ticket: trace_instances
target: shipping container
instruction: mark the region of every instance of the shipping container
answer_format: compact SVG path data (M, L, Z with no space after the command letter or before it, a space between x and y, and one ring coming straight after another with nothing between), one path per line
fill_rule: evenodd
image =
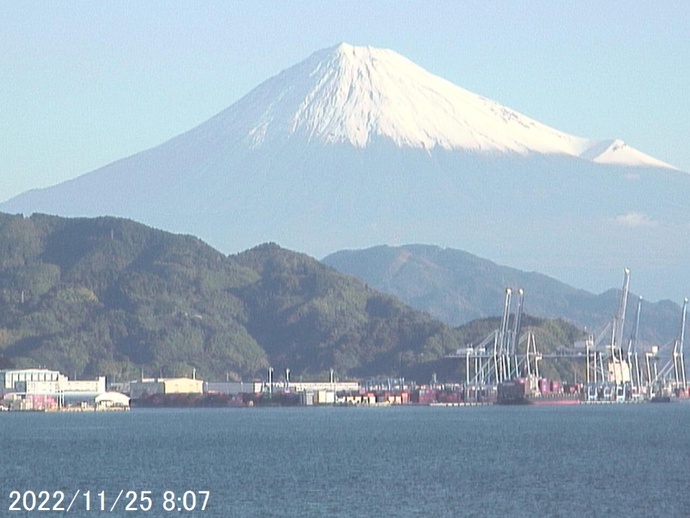
M547 394L551 392L551 384L549 379L545 378L541 378L539 381L539 392L542 394Z

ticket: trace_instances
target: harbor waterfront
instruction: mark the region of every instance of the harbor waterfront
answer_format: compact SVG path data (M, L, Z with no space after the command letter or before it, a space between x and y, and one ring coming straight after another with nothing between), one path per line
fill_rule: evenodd
M635 322L629 340L623 339L630 286L630 268L625 268L618 312L610 324L598 335L589 334L584 340L558 346L550 353L541 353L537 346L536 333L528 327L523 331L525 291L519 288L514 298L512 288L506 288L500 326L492 331L477 345L468 345L444 356L447 362L458 362L459 372L464 372L464 383L454 381L439 383L435 372L430 384L419 384L404 377L380 377L363 380L337 379L335 369L330 367L328 380L291 380L289 367L284 369L282 380L272 365L267 368L265 379L256 378L250 381L230 381L230 373L226 371L226 381L204 381L196 376L196 367L191 368L192 376L145 378L142 370L138 380L111 382L107 391L105 375L89 381L71 380L59 371L40 368L0 370L0 411L127 410L130 406L155 407L299 406L330 405L361 406L380 406L413 404L458 406L495 404L512 405L564 405L685 401L690 399L690 388L686 374L684 346L688 299L684 299L677 338L671 343L640 350L638 336L642 298L638 298ZM548 358L568 362L572 381L550 379L541 375L540 363Z
M566 518L588 516L687 516L690 509L686 467L690 460L690 403L663 405L494 406L453 408L422 406L205 409L135 409L125 413L5 413L0 416L0 435L3 445L2 515L31 516L36 512L8 512L11 492L63 491L67 502L79 491L69 515L99 516L97 494L102 492L108 511L119 493L151 491L152 510L132 514L120 503L109 516L169 516L163 508L165 496L195 493L195 515L221 517L350 517L357 516L434 517L555 516ZM90 491L92 510L85 510L85 492ZM203 491L210 495L202 512Z

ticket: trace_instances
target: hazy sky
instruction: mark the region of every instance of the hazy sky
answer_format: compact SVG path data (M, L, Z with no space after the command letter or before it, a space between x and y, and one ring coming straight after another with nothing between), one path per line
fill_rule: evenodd
M391 48L437 75L561 130L593 139L620 138L646 153L690 172L690 2L629 0L429 1L270 1L133 1L0 2L0 202L28 189L55 184L160 143L195 126L236 101L259 83L300 61L316 50L342 42Z

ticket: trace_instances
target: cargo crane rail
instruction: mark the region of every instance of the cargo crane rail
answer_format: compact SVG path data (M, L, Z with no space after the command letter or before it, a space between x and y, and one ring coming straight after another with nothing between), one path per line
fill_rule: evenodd
M476 346L471 345L445 357L464 360L466 398L478 401L483 398L491 398L501 384L517 379L528 379L534 387L540 378L540 362L545 359L556 360L584 361L586 365L585 391L587 400L602 400L624 401L651 397L663 391L673 390L677 394L689 395L684 358L684 341L688 298L684 301L679 334L673 343L661 348L655 346L647 350L639 350L638 335L642 297L638 299L633 329L626 343L623 338L630 283L630 270L625 267L623 287L616 315L596 338L590 334L583 347L562 345L550 352L544 353L537 350L534 333L528 332L521 336L521 327L524 304L524 291L520 288L516 312L510 313L513 302L513 292L511 288L506 289L500 326L491 332Z

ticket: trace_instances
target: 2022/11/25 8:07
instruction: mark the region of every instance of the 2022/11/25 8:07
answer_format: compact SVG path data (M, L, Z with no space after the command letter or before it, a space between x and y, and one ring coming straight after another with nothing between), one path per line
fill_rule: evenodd
M86 511L99 511L112 512L119 508L129 511L150 511L157 508L166 511L184 511L205 510L210 497L210 490L187 490L180 494L168 490L156 495L153 491L147 490L120 490L115 497L111 497L103 490L97 492L77 490L71 497L59 490L51 492L46 490L36 492L31 490L21 491L10 491L8 511L57 511L68 512L74 508L79 507Z

